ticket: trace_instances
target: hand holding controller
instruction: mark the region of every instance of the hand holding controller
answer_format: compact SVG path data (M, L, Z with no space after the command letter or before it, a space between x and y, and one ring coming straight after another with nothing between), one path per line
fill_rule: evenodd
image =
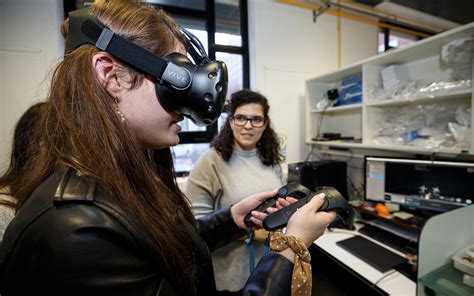
M353 211L351 207L341 194L333 187L325 187L320 190L306 197L301 199L295 203L279 210L279 211L272 213L263 220L263 225L266 230L271 231L282 228L286 226L291 216L300 208L306 204L315 196L321 193L325 193L325 198L323 204L317 211L323 211L327 212L332 211L336 211L339 216L343 221L345 227L350 228L353 215Z
M308 188L296 182L291 182L279 188L276 196L271 198L266 199L266 200L252 211L266 212L269 207L274 207L279 197L284 198L288 196L295 197L293 198L300 199L308 196L312 193ZM244 219L244 223L249 226L253 224L249 217L253 216L249 212Z

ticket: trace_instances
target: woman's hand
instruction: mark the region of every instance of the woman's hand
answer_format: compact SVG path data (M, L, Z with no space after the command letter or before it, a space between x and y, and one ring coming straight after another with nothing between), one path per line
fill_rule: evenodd
M336 212L323 212L325 211L317 212L317 210L322 206L325 197L324 192L313 197L310 202L297 210L291 217L287 225L286 231L286 235L291 235L302 239L306 246L309 247L317 238L323 234L325 230L336 217Z
M267 199L273 197L277 194L277 190L272 191L263 192L254 194L242 200L230 208L230 211L235 223L236 223L239 228L247 230L249 228L245 225L244 220L245 217L251 210L252 214L251 220L257 227L262 227L262 221L268 214L259 212L253 210Z
M267 213L270 214L275 212L282 208L294 203L298 201L298 199L288 196L290 197L282 198L278 198L276 205L276 207L271 207L267 209Z

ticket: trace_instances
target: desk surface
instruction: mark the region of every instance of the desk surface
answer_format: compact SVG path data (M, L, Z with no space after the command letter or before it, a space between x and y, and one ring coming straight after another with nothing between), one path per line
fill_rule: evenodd
M398 254L404 256L400 252L381 243L356 231L339 230L337 229L333 231L326 231L325 234L316 240L315 244L329 254L352 270L372 283L376 282L386 274L392 272L382 273L370 265L350 253L336 244L336 242L352 237L355 235L360 235ZM378 287L391 295L401 295L405 296L416 295L416 283L397 271L395 271L378 282L377 287Z

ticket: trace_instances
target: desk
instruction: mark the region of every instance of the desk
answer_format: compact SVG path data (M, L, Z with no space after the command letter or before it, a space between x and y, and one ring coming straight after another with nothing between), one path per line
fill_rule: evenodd
M364 235L363 235L356 231L340 230L336 229L332 231L326 231L324 235L319 238L315 241L315 245L320 248L335 259L340 262L358 275L364 278L371 283L375 283L376 282L385 275L376 269L337 245L336 242L352 237L355 235L361 235L370 240L398 254L403 256L403 254ZM416 295L416 283L397 271L382 279L376 286L390 295L401 295L405 296Z

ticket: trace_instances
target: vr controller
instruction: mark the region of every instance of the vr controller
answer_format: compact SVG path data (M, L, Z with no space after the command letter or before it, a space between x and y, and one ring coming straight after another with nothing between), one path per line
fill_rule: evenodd
M307 197L312 192L308 188L296 182L289 182L289 183L279 188L276 196L271 198L266 199L264 202L254 209L254 211L265 212L270 207L274 207L279 197L284 198L288 196L295 197L293 198L299 199ZM244 219L244 223L248 226L252 226L252 222L250 219L251 215L249 212Z
M340 193L334 187L324 187L315 192L299 200L295 203L283 208L278 211L267 216L263 221L264 228L269 231L273 231L282 228L286 226L291 216L300 208L310 201L315 196L321 193L325 193L325 199L323 205L316 211L335 211L342 222L343 228L352 229L352 224L354 213L352 208Z

